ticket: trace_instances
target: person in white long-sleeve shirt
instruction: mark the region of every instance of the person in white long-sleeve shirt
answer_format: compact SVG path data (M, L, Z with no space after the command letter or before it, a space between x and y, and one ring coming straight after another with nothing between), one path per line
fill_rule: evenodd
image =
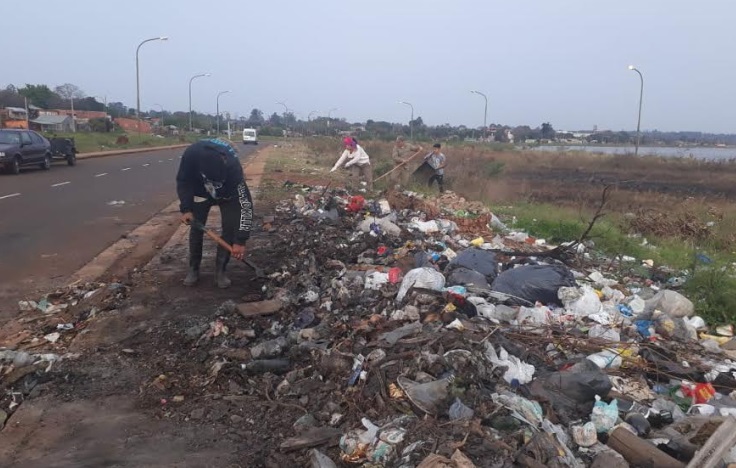
M333 167L330 172L334 172L341 167L350 170L351 178L357 181L364 180L369 190L373 189L373 178L369 155L365 151L352 137L346 137L343 141L345 149L338 160Z

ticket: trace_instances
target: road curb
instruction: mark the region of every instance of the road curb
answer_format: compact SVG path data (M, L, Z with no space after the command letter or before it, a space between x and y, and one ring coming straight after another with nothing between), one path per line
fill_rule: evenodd
M77 155L77 160L99 158L103 157L146 152L168 150L182 148L189 146L192 143L183 144L153 147L128 149L122 150L116 150L95 152L81 153Z

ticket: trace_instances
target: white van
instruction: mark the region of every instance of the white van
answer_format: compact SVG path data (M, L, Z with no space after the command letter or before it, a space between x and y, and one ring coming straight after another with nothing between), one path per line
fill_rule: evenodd
M258 143L257 137L257 133L255 129L244 129L243 132L243 144L253 144L257 145Z

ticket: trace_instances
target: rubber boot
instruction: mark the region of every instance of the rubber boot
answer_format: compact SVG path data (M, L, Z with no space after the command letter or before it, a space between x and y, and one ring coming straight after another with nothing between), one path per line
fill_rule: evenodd
M202 234L193 230L190 232L189 245L189 269L186 277L183 282L184 285L190 287L196 285L199 279L199 271L202 257L203 245L203 234Z
M231 280L227 276L226 272L227 260L227 253L221 252L218 248L216 260L215 281L218 288L225 289L229 288L231 285Z
M183 285L189 287L193 286L197 284L199 280L199 269L191 266L183 282Z

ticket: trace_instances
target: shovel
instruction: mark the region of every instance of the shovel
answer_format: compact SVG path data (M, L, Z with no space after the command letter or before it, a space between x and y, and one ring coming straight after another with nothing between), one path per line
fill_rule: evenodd
M231 245L225 241L218 235L212 231L207 229L203 224L195 220L190 223L190 226L201 231L213 240L220 246L228 251L232 254L233 249ZM242 262L254 270L257 278L265 278L264 270L260 268L251 261L247 259L243 259Z

